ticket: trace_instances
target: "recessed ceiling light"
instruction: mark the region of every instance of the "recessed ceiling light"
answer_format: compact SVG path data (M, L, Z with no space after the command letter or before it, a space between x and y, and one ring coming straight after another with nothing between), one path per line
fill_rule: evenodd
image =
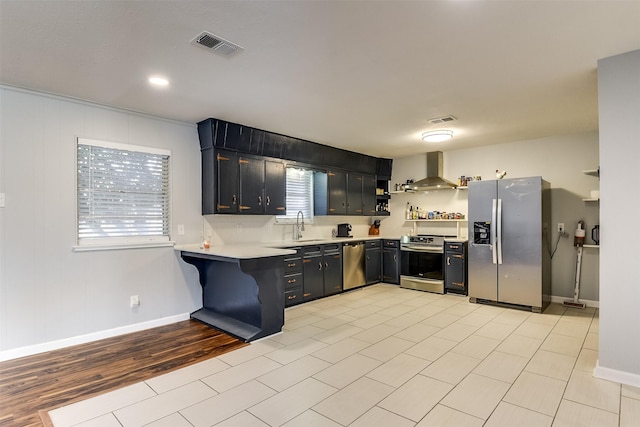
M426 142L443 142L448 140L453 137L453 131L449 130L436 130L432 131L429 131L422 134L422 140Z
M165 78L157 76L153 76L148 78L149 83L155 86L164 87L169 85L169 81Z

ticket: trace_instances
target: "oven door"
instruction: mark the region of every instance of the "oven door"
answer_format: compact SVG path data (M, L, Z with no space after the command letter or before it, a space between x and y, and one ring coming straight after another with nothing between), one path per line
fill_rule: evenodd
M444 261L444 254L442 248L428 248L420 247L418 248L405 246L401 248L401 287L439 293L444 293L444 277L443 273Z

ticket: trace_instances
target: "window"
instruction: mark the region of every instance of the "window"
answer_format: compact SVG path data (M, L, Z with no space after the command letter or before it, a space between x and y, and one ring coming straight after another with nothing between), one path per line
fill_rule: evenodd
M77 138L77 234L78 246L106 246L110 247L138 245L143 246L169 242L170 219L169 166L170 152L165 150Z
M303 212L305 221L313 219L313 171L308 169L304 169L292 167L286 167L286 215L277 216L278 221L286 219L295 220L299 211Z

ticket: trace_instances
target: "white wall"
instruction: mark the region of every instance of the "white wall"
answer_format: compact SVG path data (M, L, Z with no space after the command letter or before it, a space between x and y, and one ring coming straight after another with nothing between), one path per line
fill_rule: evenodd
M599 203L586 203L581 200L590 196L590 191L599 188L598 178L583 174L582 170L598 168L598 132L585 133L544 138L483 147L445 152L443 166L445 178L455 182L459 176L480 176L484 179L495 179L495 170L507 170L507 178L541 176L552 185L552 232L554 244L558 235L556 231L557 222L563 222L571 237L561 239L552 261L552 295L562 297L572 297L575 277L575 262L576 250L573 246L573 233L579 219L585 220L589 237L591 228L599 222ZM393 195L390 205L391 217L383 222L383 232L407 234L412 224L403 220L406 203L429 210L468 213L466 190L442 190L425 193L412 193ZM584 249L580 299L595 301L599 300L598 285L598 266L599 254L597 249ZM426 154L394 159L392 184L405 182L409 179L422 179L426 173ZM428 227L422 224L417 232L451 234L456 232L454 224L438 224ZM466 226L462 230L467 237ZM594 243L588 238L586 243Z
M77 101L6 87L0 87L0 192L6 193L6 207L0 210L0 351L25 347L137 324L191 312L202 304L196 269L181 262L172 247L89 252L72 252L76 242L75 179L75 156L76 136L171 149L172 229L177 231L177 224L185 224L185 236L171 236L179 243L198 241L202 228L200 209L200 155L196 125L169 121ZM129 306L129 295L140 295L141 306L133 311Z
M600 155L602 172L601 185L602 190L601 213L603 236L601 251L601 288L599 358L598 366L594 372L596 376L640 387L640 310L638 306L640 299L640 271L638 249L640 238L640 228L637 223L637 216L640 211L640 198L636 187L640 154L640 49L629 53L600 60L598 64Z

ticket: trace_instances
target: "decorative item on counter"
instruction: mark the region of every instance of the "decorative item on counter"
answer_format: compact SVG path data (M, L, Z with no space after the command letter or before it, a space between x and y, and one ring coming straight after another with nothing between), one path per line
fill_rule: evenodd
M506 170L501 172L497 169L496 170L496 178L499 179L503 179L506 175L507 174Z
M204 240L203 243L203 249L210 249L210 241L208 240Z
M380 222L381 221L376 219L370 227L369 231L369 235L379 235Z
M481 176L474 176L473 179L473 181L480 181L482 180Z

